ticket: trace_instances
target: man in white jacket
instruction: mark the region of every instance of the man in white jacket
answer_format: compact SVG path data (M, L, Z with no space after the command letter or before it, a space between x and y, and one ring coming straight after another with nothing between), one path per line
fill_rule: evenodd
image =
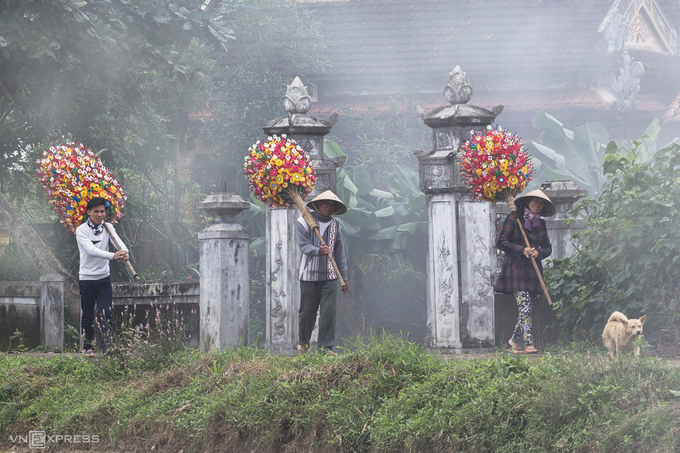
M106 353L106 339L112 318L112 290L109 264L109 260L128 260L128 250L117 234L114 227L108 222L105 226L106 206L107 200L100 197L94 197L88 201L86 208L87 220L76 229L76 237L80 254L79 283L81 298L81 333L84 337L84 345L83 354L89 357L94 356L93 340L94 332L93 324L95 315L95 304L103 318L100 322L102 337L102 352ZM122 248L114 253L108 251L111 235Z

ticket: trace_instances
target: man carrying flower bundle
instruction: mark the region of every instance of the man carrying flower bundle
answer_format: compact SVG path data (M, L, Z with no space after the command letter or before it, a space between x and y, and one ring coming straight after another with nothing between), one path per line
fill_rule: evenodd
M105 223L107 199L95 197L88 201L86 208L87 220L76 229L76 237L80 254L79 283L81 298L81 335L84 335L84 343L83 354L88 357L94 356L93 342L94 330L93 325L95 314L95 304L103 318L101 322L102 344L102 353L106 353L106 341L112 318L112 290L109 264L109 260L128 260L128 250L110 223ZM120 244L121 249L113 253L108 251L108 244L112 237L116 244Z
M318 310L319 314L318 348L331 354L335 339L336 305L336 298L338 286L338 278L328 257L329 255L334 258L344 283L341 290L346 293L349 289L347 270L347 260L338 220L331 217L347 212L346 205L329 189L307 203L312 215L319 227L319 232L326 245L322 245L318 237L301 215L296 222L296 234L298 245L302 253L299 274L301 297L299 313L299 343L296 348L300 354L307 353Z

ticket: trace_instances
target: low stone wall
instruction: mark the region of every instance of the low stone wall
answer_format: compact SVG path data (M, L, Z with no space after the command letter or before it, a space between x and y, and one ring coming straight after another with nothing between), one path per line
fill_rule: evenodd
M0 282L0 351L6 351L11 347L17 347L20 340L23 346L30 349L42 346L48 349L63 350L63 282L59 276L48 275L41 277L41 282ZM189 328L190 336L187 341L188 347L198 347L200 322L199 303L200 288L198 282L165 282L145 283L113 282L114 317L119 321L132 315L133 322L143 322L148 314L153 322L158 312L163 320L181 318L183 324ZM23 338L10 340L17 331L21 333Z
M24 345L30 348L40 346L40 282L0 282L0 350L7 351L10 346L10 338L17 330L23 333ZM11 346L17 346L19 342L13 341Z
M134 324L144 322L147 316L151 319L152 328L165 328L162 326L156 326L153 322L157 315L164 320L181 318L191 334L186 343L187 347L198 347L200 334L200 310L199 306L200 284L196 282L159 282L149 283L127 282L112 282L114 319L118 322L131 319Z
M40 282L0 282L0 350L4 351L20 345L29 348L41 346L48 350L63 350L63 277L51 274L42 276ZM20 338L11 339L15 332L20 332Z

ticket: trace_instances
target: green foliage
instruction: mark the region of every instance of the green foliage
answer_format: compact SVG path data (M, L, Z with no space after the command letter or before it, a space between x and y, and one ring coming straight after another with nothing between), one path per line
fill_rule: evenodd
M171 268L172 277L185 276L197 260L190 260L193 239L183 222L183 201L194 208L194 200L182 200L193 188L185 179L184 157L195 141L197 128L191 128L190 115L207 108L212 92L217 57L230 37L223 12L214 6L205 8L195 2L180 0L122 2L58 0L27 2L8 1L0 5L0 52L3 58L0 75L0 152L11 158L0 165L0 189L21 197L23 184L20 176L32 175L34 169L28 154L38 151L50 140L61 140L67 135L90 146L122 182L128 194L130 211L136 206L145 213L146 230L121 224L122 239L134 250L146 243L155 243L170 249L162 260L150 260L154 265ZM138 176L129 186L126 175Z
M6 439L36 425L50 433L71 433L87 426L90 434L100 435L102 448L130 451L157 448L190 451L273 451L285 447L287 451L384 452L401 451L517 452L522 451L646 451L675 452L680 446L680 420L677 415L677 395L680 388L680 370L654 359L628 360L613 364L603 354L559 353L532 360L503 353L495 357L441 360L418 346L390 336L363 341L357 339L348 350L335 357L317 353L294 357L278 357L250 348L205 353L184 352L172 363L153 370L114 374L107 369L110 359L85 360L79 357L36 358L0 355L0 447L10 447Z
M204 198L203 193L215 190L222 182L225 190L245 193L239 161L255 137L261 136L262 121L283 114L280 108L284 84L310 70L316 71L324 65L319 57L323 44L306 8L296 2L247 0L201 3L190 0L142 0L131 2L48 0L24 2L11 0L0 5L0 152L0 191L21 202L31 184L34 156L47 142L67 137L84 142L99 154L123 185L129 197L125 217L118 228L141 275L150 279L197 277L197 244L192 234L201 229L194 208Z
M282 104L286 86L298 75L306 83L306 74L319 72L328 65L323 58L324 43L318 26L304 3L281 0L229 0L221 3L228 15L235 39L223 59L225 64L215 81L214 97L219 101L211 104L211 120L204 125L205 141L214 149L215 159L208 159L202 163L200 170L203 180L225 183L227 191L239 193L245 197L247 190L246 182L242 175L242 163L249 147L257 140L263 137L262 129L267 122L286 114Z
M12 351L24 352L29 349L24 343L24 333L15 328L15 332L9 337L9 342L7 352Z
M431 129L422 122L422 118L412 109L410 114L402 114L403 105L415 105L416 100L408 97L400 96L391 96L386 105L380 107L369 105L357 107L337 106L341 118L333 128L331 139L340 145L347 155L347 167L363 167L369 169L375 188L386 190L389 184L388 177L396 165L405 165L417 171L418 162L413 153L417 149L428 149L431 145Z
M656 152L651 158L647 157L648 148L644 143L651 137L647 136L619 148L612 144L608 146L603 168L606 182L598 200L587 199L574 209L573 215L582 215L586 229L574 235L579 243L577 253L563 260L555 260L546 273L552 297L557 303L559 325L565 334L571 335L583 329L594 338L598 338L610 313L617 309L630 317L638 317L646 313L645 335L652 344L670 342L676 345L680 338L678 327L678 283L680 279L680 230L676 227L680 221L680 178L680 141L676 140Z
M348 250L349 259L365 273L370 272L379 275L385 271L391 261L401 263L406 258L418 269L424 268L425 263L426 243L425 196L419 189L418 173L404 165L396 165L388 175L389 191L374 188L371 171L364 165L352 167L343 167L337 170L337 194L344 201L348 208L348 212L339 217ZM324 148L325 154L332 158L346 156L335 141L326 140Z
M533 119L534 128L543 130L541 134L541 144L532 141L526 144L527 150L533 158L533 165L537 172L531 186L537 186L548 180L572 180L584 189L588 190L591 197L596 197L600 192L603 181L602 166L604 155L603 143L609 138L607 131L597 122L587 123L572 130L564 129L562 123L544 111L540 111Z

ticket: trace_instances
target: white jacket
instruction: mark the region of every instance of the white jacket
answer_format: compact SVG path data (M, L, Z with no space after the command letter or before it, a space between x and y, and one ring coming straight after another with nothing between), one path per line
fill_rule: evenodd
M108 233L105 228L100 235L95 235L92 229L85 222L76 229L76 238L80 254L79 280L99 280L108 277L110 274L109 261L113 259L114 253L108 251L110 238ZM128 249L117 234L114 227L110 223L106 223L106 225L115 239L122 249L127 251Z

